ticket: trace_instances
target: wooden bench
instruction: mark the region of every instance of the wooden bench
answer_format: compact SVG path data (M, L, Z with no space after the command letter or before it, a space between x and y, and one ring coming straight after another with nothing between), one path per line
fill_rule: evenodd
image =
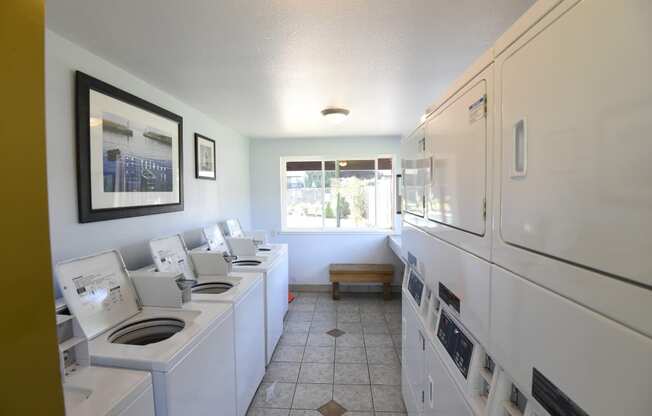
M384 299L391 300L391 283L393 279L393 265L389 264L331 264L329 268L330 282L332 282L332 298L336 300L340 299L339 287L339 283L383 283Z

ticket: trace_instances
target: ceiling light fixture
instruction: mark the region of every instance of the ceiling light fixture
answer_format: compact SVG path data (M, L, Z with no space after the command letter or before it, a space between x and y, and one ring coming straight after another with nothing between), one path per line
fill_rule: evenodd
M339 161L338 165L341 167L345 167L348 166L348 162L346 161Z
M334 124L338 124L344 121L350 112L348 109L340 108L329 107L322 110L321 113L322 115Z

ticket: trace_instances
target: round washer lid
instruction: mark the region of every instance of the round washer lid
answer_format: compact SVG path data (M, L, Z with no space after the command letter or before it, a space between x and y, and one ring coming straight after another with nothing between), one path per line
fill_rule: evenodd
M129 277L121 255L118 251L113 250L81 258L65 261L57 264L55 268L58 282L68 307L77 318L84 333L89 340L138 313L140 309L137 302L137 295Z

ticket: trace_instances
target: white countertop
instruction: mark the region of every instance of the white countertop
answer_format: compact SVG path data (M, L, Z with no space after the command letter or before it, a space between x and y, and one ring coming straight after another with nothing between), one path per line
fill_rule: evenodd
M403 253L402 248L402 240L401 235L396 234L398 235L392 235L388 236L388 244L389 246L396 255L398 257L403 261L405 262Z

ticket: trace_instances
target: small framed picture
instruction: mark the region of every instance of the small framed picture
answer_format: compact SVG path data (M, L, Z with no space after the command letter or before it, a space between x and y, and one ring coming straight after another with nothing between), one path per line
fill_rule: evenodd
M215 141L202 135L195 133L195 168L196 178L203 179L216 180L216 150Z

